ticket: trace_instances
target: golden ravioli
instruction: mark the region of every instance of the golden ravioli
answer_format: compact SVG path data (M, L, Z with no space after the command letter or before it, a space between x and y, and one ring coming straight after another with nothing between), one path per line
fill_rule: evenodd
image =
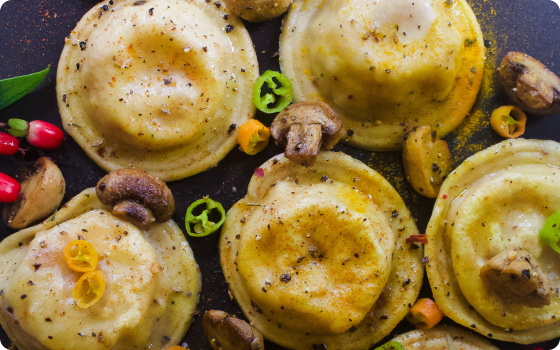
M403 345L406 350L420 349L423 350L449 350L453 349L462 350L500 350L488 341L480 337L469 331L457 327L449 326L438 326L427 331L418 330L414 330L398 336L392 340L398 342Z
M57 71L57 95L64 128L96 163L108 171L132 166L147 171L165 181L179 179L198 173L216 165L236 144L237 127L251 118L255 110L251 100L251 90L258 73L258 64L251 40L242 22L234 15L225 16L226 8L201 0L149 0L145 1L117 0L96 6L86 14L67 38Z
M0 281L0 324L19 350L126 349L165 349L180 342L191 323L198 302L201 285L200 273L191 250L180 229L172 220L155 226L149 231L143 232L134 226L111 215L111 208L102 204L97 198L94 189L88 189L76 196L50 220L11 235L0 244L0 270L2 274ZM106 282L105 292L98 302L86 309L76 306L72 294L74 286L82 274L69 269L64 259L64 246L80 237L91 243L99 255L97 269L104 274Z
M560 209L560 173L557 166L560 162L560 146L557 142L519 139L504 141L470 157L447 177L442 187L426 232L430 240L425 249L430 261L427 268L429 280L436 302L445 315L464 326L492 338L520 343L533 343L552 339L560 336L560 326L556 323L560 313L560 301L556 292L560 286L560 255L539 240L539 233L547 217ZM500 252L518 247L531 254L548 277L552 286L551 304L540 309L510 302L483 282L480 276L483 265Z
M404 243L407 236L418 233L414 220L399 195L385 179L364 164L341 153L321 152L314 166L309 168L293 163L281 155L273 158L263 165L264 177L253 177L249 185L247 196L234 205L227 215L220 241L220 254L223 272L233 295L250 322L269 340L291 349L311 349L315 345L324 344L330 349L367 349L388 334L408 313L408 305L416 300L422 283L423 269L421 262L422 250Z
M397 150L402 148L405 134L416 126L431 125L441 138L457 127L473 106L481 84L484 62L483 37L474 13L465 0L440 1L424 0L417 1L399 0L343 0L321 1L295 0L284 23L280 44L281 71L293 82L295 101L325 101L338 113L348 134L343 141L357 147L372 150Z

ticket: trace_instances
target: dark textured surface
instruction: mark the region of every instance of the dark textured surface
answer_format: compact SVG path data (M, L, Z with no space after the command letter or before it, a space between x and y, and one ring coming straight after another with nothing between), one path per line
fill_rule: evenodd
M96 2L87 0L11 0L0 9L0 79L40 71L50 64L52 69L43 84L32 93L0 112L0 123L14 116L28 120L42 119L61 127L55 94L55 77L58 60L64 44L64 37L72 30L76 23ZM488 52L488 68L485 72L491 85L495 80L495 65L508 50L523 51L540 60L556 73L560 73L560 57L554 54L560 49L560 9L550 0L469 0L479 19L486 38L493 42ZM174 219L182 225L187 207L197 199L207 195L223 204L226 210L245 195L247 186L254 169L281 150L271 144L262 152L255 156L248 156L235 149L215 168L201 174L169 184L177 203ZM66 201L87 187L93 187L105 172L93 163L68 135L60 148L54 151L44 152L31 147L24 158L0 156L0 172L11 174L18 166L31 164L39 157L46 154L58 164L64 175L67 183ZM493 109L508 102L504 94L495 89L486 88L480 96L472 116L457 131L445 138L451 145L455 167L466 157L502 139L488 126L489 115ZM235 302L230 301L219 263L218 246L219 233L203 238L187 237L201 270L203 285L199 309L202 313L210 309L220 309L243 317ZM335 150L344 152L362 161L381 173L395 186L417 219L420 232L424 231L430 216L434 201L418 196L403 179L403 169L399 153L374 153L338 144ZM281 31L281 19L259 24L246 23L253 39L262 72L268 69L279 70L278 57L272 57L278 50L278 38ZM525 137L560 141L560 116L537 118L530 116ZM209 349L202 331L202 317L197 317L184 340L192 349ZM525 346L508 343L494 342L502 349L552 349L558 344L557 340L545 344ZM413 328L404 320L391 335ZM0 239L14 232L0 222ZM421 296L432 296L426 277ZM258 118L268 126L273 117L259 114ZM2 332L0 338L6 347L11 343ZM280 349L272 344L266 343L267 349Z

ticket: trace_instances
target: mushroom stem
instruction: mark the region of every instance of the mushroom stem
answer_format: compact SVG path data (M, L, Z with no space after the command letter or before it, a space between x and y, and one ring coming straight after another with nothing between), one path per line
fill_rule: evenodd
M287 136L287 144L285 152L287 158L296 163L306 166L313 166L321 147L321 124L315 124L303 125L301 124L293 124ZM309 154L314 154L315 158L305 156Z

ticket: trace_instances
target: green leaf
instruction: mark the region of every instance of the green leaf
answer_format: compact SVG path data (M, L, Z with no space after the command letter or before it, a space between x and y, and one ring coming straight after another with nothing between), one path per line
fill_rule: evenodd
M16 131L27 131L28 129L28 124L25 120L14 118L8 120L8 124L10 128Z
M0 109L4 108L21 98L30 92L42 82L50 69L50 65L45 70L27 75L0 80Z

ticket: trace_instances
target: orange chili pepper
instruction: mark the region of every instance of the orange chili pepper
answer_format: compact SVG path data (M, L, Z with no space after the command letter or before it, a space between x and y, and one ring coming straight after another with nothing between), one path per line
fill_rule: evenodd
M503 106L496 109L492 114L490 123L493 129L501 136L507 138L516 138L524 134L527 117L523 111L517 107L513 106Z
M79 279L74 288L73 293L73 297L77 305L81 308L85 309L97 303L104 294L105 286L105 279L104 275L101 271L97 270L95 271L87 272Z
M270 132L269 128L265 127L262 123L255 119L251 119L245 123L240 126L238 132L237 141L244 152L250 155L254 155L263 150L268 144L270 136Z
M406 318L407 320L421 330L426 330L430 329L436 325L441 321L443 317L443 313L440 309L435 302L428 298L424 298L418 300L412 308Z
M69 268L75 271L82 272L89 272L95 270L98 260L98 255L91 243L84 240L76 240L67 244L67 245L64 251L64 258Z

